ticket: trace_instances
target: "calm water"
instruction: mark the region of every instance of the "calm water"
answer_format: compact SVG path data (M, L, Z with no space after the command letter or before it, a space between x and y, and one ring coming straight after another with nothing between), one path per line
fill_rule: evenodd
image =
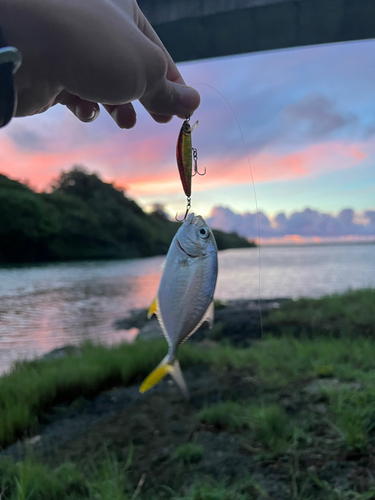
M55 348L68 344L75 344L88 339L110 343L135 337L136 331L115 331L112 325L114 320L124 317L129 310L150 305L156 293L161 274L163 256L136 260L54 264L39 266L0 268L0 372L6 371L14 360L39 356ZM375 287L375 245L349 245L277 247L262 247L260 253L260 298L289 297L296 298L302 296L314 297L351 288ZM259 249L240 249L219 252L219 273L216 298L223 300L241 298L257 298L259 294Z

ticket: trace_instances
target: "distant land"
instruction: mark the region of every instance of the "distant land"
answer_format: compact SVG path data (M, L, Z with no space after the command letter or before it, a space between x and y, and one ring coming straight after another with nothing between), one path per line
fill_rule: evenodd
M172 239L179 227L179 223L172 221L159 209L148 215L121 190L111 184L103 182L96 174L89 174L80 166L60 175L50 192L37 193L26 185L0 174L0 263L18 263L97 259L114 259L143 257L166 254ZM254 247L255 243L233 232L227 233L216 229L214 233L219 250L230 248Z
M280 244L310 244L319 243L375 241L375 210L368 210L361 212L356 212L349 208L343 209L336 215L321 212L307 208L300 212L296 211L288 215L282 212L271 218L267 217L263 212L241 214L233 212L230 208L218 206L213 209L211 215L205 219L210 227L228 231L234 231L243 237L257 239L260 233L261 243Z

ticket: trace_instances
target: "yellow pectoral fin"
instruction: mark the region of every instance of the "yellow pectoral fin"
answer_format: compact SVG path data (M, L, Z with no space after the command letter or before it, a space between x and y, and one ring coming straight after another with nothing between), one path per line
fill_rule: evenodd
M156 296L148 312L147 317L149 319L156 313L157 307L157 296Z
M143 393L150 389L151 388L159 382L166 374L171 372L173 369L172 365L166 363L157 367L143 382L140 388L140 392Z

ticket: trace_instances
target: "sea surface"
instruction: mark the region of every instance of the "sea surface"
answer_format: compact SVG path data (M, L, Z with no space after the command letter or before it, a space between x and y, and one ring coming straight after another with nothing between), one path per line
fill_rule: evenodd
M149 306L157 292L164 256L143 259L116 261L99 261L4 267L0 268L0 373L7 371L15 360L35 358L56 348L89 340L112 343L126 339L131 341L138 334L135 329L128 331L116 331L112 322L125 316L132 309ZM219 251L219 274L215 298L223 300L292 297L318 297L350 288L375 287L375 244L370 244L331 245L268 247Z

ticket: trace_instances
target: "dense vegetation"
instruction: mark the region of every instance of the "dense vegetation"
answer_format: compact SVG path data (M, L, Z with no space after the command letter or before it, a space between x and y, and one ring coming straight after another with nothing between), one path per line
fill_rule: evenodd
M103 182L96 174L89 174L80 168L75 168L69 172L61 174L50 193L36 193L30 187L0 174L0 262L8 263L63 260L130 258L165 254L179 225L175 222L169 221L160 210L147 215L133 200L126 197L123 191L108 183ZM234 233L228 234L214 230L219 249L238 247L255 246Z
M190 366L208 365L210 371L201 371L198 391L190 404L182 403L168 387L128 409L126 422L110 420L111 441L106 441L105 427L100 425L99 435L103 446L91 456L83 449L81 454L70 455L70 462L49 462L46 456L17 462L3 458L0 462L0 497L5 500L42 500L46 499L97 500L165 499L174 500L368 500L375 497L374 466L375 441L374 408L375 400L374 373L375 346L373 324L375 289L366 289L316 300L292 301L270 314L264 338L245 348L210 342L205 345L189 343L182 346L179 357L184 372ZM166 348L164 339L108 348L86 345L66 358L19 363L13 373L0 379L0 434L3 445L21 435L38 433L36 417L50 406L80 396L88 397L107 387L139 381L162 357ZM220 481L200 472L207 457L221 465L219 454L224 454L238 442L241 452L231 458L246 462L250 469L234 478L226 477L220 471ZM163 424L164 412L167 426L162 427L161 437L169 428L170 434L164 437L162 454L154 458L153 441L146 440L147 454L142 454L148 424L159 414L156 426ZM125 454L119 455L121 436L114 433L114 426L124 434L134 419L134 430L131 442L126 441ZM311 338L308 327L315 324L315 317L324 318L324 327ZM307 328L303 332L289 329L303 306L304 311L299 323ZM348 310L350 302L356 312L356 337L352 335L353 316ZM156 411L148 421L143 412L147 404ZM270 336L267 327L278 325L278 338ZM189 432L182 434L181 419L188 423ZM154 467L160 477L158 481L149 478ZM329 330L326 326L331 320L335 326ZM170 414L172 406L180 411ZM206 439L197 443L200 434Z

